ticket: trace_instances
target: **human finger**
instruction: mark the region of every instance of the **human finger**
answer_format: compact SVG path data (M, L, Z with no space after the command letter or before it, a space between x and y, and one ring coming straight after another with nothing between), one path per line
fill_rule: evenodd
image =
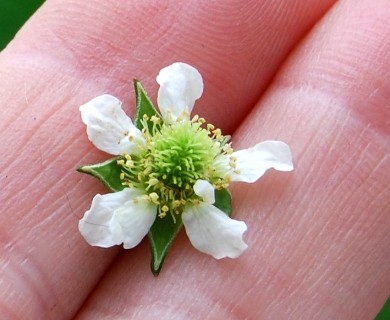
M112 261L118 251L92 248L85 244L77 229L77 222L89 205L94 194L105 191L97 183L76 173L74 169L81 164L102 160L107 157L94 150L85 137L85 129L80 120L78 106L97 95L106 92L117 95L131 111L134 93L130 89L133 76L142 79L148 91L155 92L154 78L160 68L176 60L183 60L194 65L202 71L209 90L202 103L217 107L202 113L214 120L229 106L229 117L225 111L218 122L230 131L239 123L289 51L333 1L285 1L283 5L267 2L260 5L257 1L219 3L206 1L186 2L173 1L163 5L152 1L114 2L91 2L50 0L46 3L0 56L1 119L0 128L2 136L1 189L2 214L0 218L2 247L1 260L1 312L4 317L27 318L69 318L77 309ZM255 67L251 61L260 61ZM269 59L265 66L260 62Z
M145 269L146 260L142 249L123 254L116 264L106 275L79 315L78 320L111 315L122 317L147 318L158 314L160 318L182 318L201 319L208 318L289 319L341 319L373 318L389 294L389 268L390 218L388 214L390 194L389 129L388 123L390 82L387 76L390 70L389 5L388 1L359 1L344 1L335 6L289 59L265 95L234 136L237 147L248 147L263 139L280 139L290 143L297 169L290 174L269 173L262 181L254 185L240 185L232 188L235 217L247 221L249 228L246 238L250 248L237 260L216 261L193 250L183 236L175 245L163 271L156 280Z

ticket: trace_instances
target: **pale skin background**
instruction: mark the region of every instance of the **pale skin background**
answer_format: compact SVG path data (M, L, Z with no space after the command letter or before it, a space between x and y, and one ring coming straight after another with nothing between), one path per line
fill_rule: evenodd
M48 0L0 56L1 205L0 224L0 319L242 319L369 319L374 317L390 293L390 35L390 2L386 0L335 1L327 0L243 1L114 1ZM79 234L77 224L96 193L107 192L99 182L74 170L78 165L106 160L107 155L95 149L87 139L78 111L79 105L102 93L111 93L124 101L127 113L133 115L134 107L133 77L140 79L154 101L157 90L155 77L161 68L176 61L182 61L194 65L204 77L206 91L194 110L233 136L235 149L245 148L267 139L283 140L291 146L296 168L292 173L268 172L265 177L253 185L237 184L232 187L234 218L246 221L249 227L244 237L250 248L238 259L218 261L193 249L184 233L177 239L158 278L153 277L149 269L149 248L146 240L136 249L125 251L119 248L105 249L90 247Z

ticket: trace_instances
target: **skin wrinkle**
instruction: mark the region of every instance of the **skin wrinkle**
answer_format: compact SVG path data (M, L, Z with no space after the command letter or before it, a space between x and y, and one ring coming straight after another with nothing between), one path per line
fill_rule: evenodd
M3 117L1 123L6 125L2 129L3 134L8 131L17 132L17 134L20 139L13 139L13 143L5 144L11 147L11 146L18 150L22 150L26 146L26 141L33 140L34 136L42 129L48 130L47 125L48 119L58 117L58 110L53 108L51 109L47 108L46 112L42 110L42 115L39 120L34 114L36 114L37 110L29 110L30 106L37 104L38 105L48 105L47 101L41 100L35 97L40 90L44 91L45 83L39 83L40 86L37 85L28 92L35 96L29 99L29 104L25 104L25 99L22 98L19 107L23 108L22 110L18 110L18 108L14 108L13 112L15 117ZM14 155L8 151L3 157L3 161L10 157L10 162L2 162L7 168L14 160ZM59 124L63 125L59 119L57 124L52 124L50 130L53 132L62 127ZM66 99L64 98L58 102L65 105ZM3 135L5 140L10 138L6 135ZM73 123L69 123L69 128ZM30 68L28 71L33 72ZM8 99L7 100L12 101L12 99ZM18 152L16 150L12 153ZM52 143L50 140L48 143Z
M289 255L293 255L290 249L286 249L283 252L285 246L283 244L279 244L277 251L271 248L271 254L264 251L268 247L263 243L272 243L274 240L271 235L268 240L267 236L263 241L253 242L253 235L249 235L247 239L251 239L250 247L261 245L261 250L267 258L264 261L258 260L261 256L252 258L257 262L256 264L262 266L259 270L259 274L253 275L253 279L258 279L258 283L267 282L269 287L273 287L277 284L278 287L280 287L279 294L275 294L274 292L267 294L266 289L263 295L267 296L272 295L272 302L263 307L265 308L264 314L248 315L249 318L258 317L262 317L266 314L270 304L277 304L278 299L285 300L284 296L289 296L295 291L294 288L298 288L301 283L300 278L294 279L295 271L293 270L288 271L287 273L285 268L281 269L275 260L275 255L284 260L283 265L290 265L289 259ZM249 289L242 290L246 293L242 298L243 301L248 300L247 302L248 306L252 303L258 305L258 301L251 301L252 292L256 286L252 281L249 288L253 288L253 290ZM263 229L264 225L259 228L256 233L260 234L264 233ZM276 265L273 269L269 269L271 261L274 261ZM272 214L272 210L267 210L267 208L263 208L262 211L267 211L271 217ZM267 181L262 180L260 183L268 186ZM247 220L249 225L253 225L254 221ZM278 242L282 239L284 237L279 237ZM271 195L265 195L267 199ZM275 226L271 229L275 232ZM281 225L285 225L285 222L282 222ZM260 189L258 193L262 193ZM245 199L241 201L245 203ZM290 203L287 199L286 203ZM274 200L270 203L275 203ZM285 255L287 251L289 254ZM244 194L247 191L243 191ZM261 203L263 201L259 199Z
M42 313L51 308L52 305L55 304L56 296L52 289L41 267L37 261L31 251L23 252L26 250L16 243L11 244L7 243L3 248L1 256L1 265L8 259L7 278L9 283L20 285L23 289L18 292L24 296L23 305L19 305L19 308L23 308L27 307L32 308ZM34 304L30 305L29 302L31 292L35 298L34 300ZM4 295L0 293L4 300L2 301L9 301L9 297L12 299L12 295L7 298L8 295ZM40 285L44 284L47 290L43 291L39 290ZM60 310L57 314L58 315L62 314Z
M34 185L36 180L40 181L49 180L44 178L47 174L47 171L52 168L54 169L50 171L55 171L56 163L52 163L50 167L45 170L37 171L40 173L35 174L33 178L28 180L28 183L24 187L23 193L28 191L30 198L33 194L32 189L30 186ZM53 183L45 186L45 190L49 190L57 184L60 184L64 180L69 179L69 176L76 176L76 173L72 172L73 168L69 168L70 170L66 170L71 173L62 176L59 180L53 181ZM14 198L18 197L18 194L11 194L12 185L7 189L11 190L9 191L10 195L4 194L4 203L12 203ZM30 206L26 209L30 209L33 207L31 206L38 207L41 202L46 200L43 198L39 198L35 202L31 202ZM21 221L22 222L25 220L27 224L22 223L23 228L26 228L28 226L29 216L22 216ZM24 159L18 160L14 162L19 165L18 161L24 161ZM16 184L20 183L18 180L12 182ZM26 208L25 204L23 207L23 203L21 203L22 207ZM68 149L71 146L67 146ZM66 147L65 149L64 151L66 151Z
M26 231L31 234L35 234L36 233L36 229L39 225L39 224L34 228L30 229L30 230L26 229L26 225L27 224L23 223L19 225L24 229L29 231ZM42 178L41 179L41 181L46 181L47 179L37 176L35 178L26 180L29 182L34 182L36 185L35 181L40 181L36 179ZM29 220L28 216L23 216L22 221L24 220L29 224L30 224L34 223L34 218L30 219ZM30 201L31 199L31 195L34 194L30 191L34 189L34 193L37 193L36 188L28 188L28 186L23 186L27 189L30 189L29 193ZM66 177L70 175L64 175L66 176L61 176L61 179L54 182L56 184L57 184L68 178ZM50 211L50 207L45 207L47 208L43 208L43 210L39 210L39 212L44 213ZM70 145L67 145L65 149L60 150L60 145L58 145L58 150L66 153L66 148L70 148ZM21 161L21 167L25 161L26 160L19 157L18 157L16 161ZM32 203L33 207L31 208L37 210L39 207L39 205ZM69 226L67 222L66 224L64 220L62 224L64 224L63 230L66 230L65 226ZM59 218L54 215L52 215L53 222L56 222L53 220L59 220L57 219ZM27 208L22 205L24 204L17 201L19 206L20 205L26 210ZM43 202L44 205L45 198L41 198L38 200ZM46 176L46 171L42 171L42 176ZM43 223L49 224L47 219L43 219L46 221ZM56 208L58 211L61 210L61 206ZM12 203L9 198L7 198L8 202L8 203ZM24 146L25 149L28 148L28 144ZM74 176L76 176L76 172L72 172ZM57 241L60 241L61 237L59 239L57 235ZM54 163L57 167L58 169L58 164ZM55 278L51 278L51 280L55 280ZM56 201L61 201L61 196L60 199ZM40 314L44 311L39 311ZM49 312L54 313L54 310ZM13 182L17 183L17 180ZM90 192L94 192L91 189ZM22 310L24 309L20 309L19 312ZM71 158L73 156L69 157L67 158ZM15 165L15 160L13 164ZM6 190L11 190L7 188ZM54 295L51 296L54 298ZM58 306L61 307L61 304ZM78 150L82 150L84 149L80 149ZM71 170L73 171L73 167ZM77 224L71 223L75 225ZM71 230L73 229L69 229L67 230ZM40 233L38 232L38 234L42 234ZM105 255L107 256L107 252ZM44 309L48 309L50 308L46 308ZM37 312L38 314L38 310L36 310ZM4 193L1 194L4 195ZM48 194L45 195L48 196ZM9 224L9 222L6 223ZM50 229L51 228L47 229L50 230ZM74 276L74 275L75 274L71 275ZM32 309L31 312L33 311Z
M358 133L361 135L367 134L366 135L370 133L370 131L366 131L368 130L364 131L362 132L364 133ZM356 128L358 126L353 126L353 128ZM370 168L366 170L368 171L372 170L370 169ZM376 159L378 157L372 157ZM293 149L296 150L296 148Z
M1 301L0 302L0 311L4 318L11 320L16 319L14 320L18 320L16 314L12 308L7 306L6 304ZM0 284L2 284L1 281Z
M303 191L312 189L312 184L316 185L314 180L309 186L308 183L313 175L313 173L317 171L316 167L317 161L308 157L312 154L317 154L317 152L310 152L310 150L326 149L321 146L318 142L318 137L322 135L320 130L312 132L310 140L306 140L307 143L294 148L294 155L295 171L303 179L299 185L295 189L295 193L303 193L303 197L299 199L299 203L303 204L304 203L310 204L310 201L306 201L309 196ZM318 112L315 116L319 123L318 127L321 127L323 122L326 122L326 114ZM289 203L294 204L294 194L290 195L286 194L284 199ZM305 215L297 221L295 220L293 224L299 228L300 226L300 222L304 222L306 219ZM285 90L278 92L275 89L274 96L286 94ZM292 139L285 137L278 137L278 139L288 141ZM297 92L293 90L287 94L291 97ZM305 95L305 97L301 97L301 100L306 100L306 97L310 97L310 94ZM277 99L271 103L276 105L279 103ZM309 208L301 207L301 210L305 209L310 212ZM305 122L309 120L304 117L301 117ZM290 102L284 102L284 104L288 106ZM304 172L300 173L301 167L303 168ZM235 188L233 185L232 189L234 193ZM255 219L251 222L255 224ZM287 228L290 224L286 223ZM271 102L264 102L267 104ZM327 143L321 143L325 145ZM268 215L269 218L272 215ZM312 122L313 118L311 118Z
M336 94L351 106L351 110L364 121L368 121L374 127L385 134L389 134L390 127L389 123L390 115L390 108L386 107L390 98L388 76L386 78L389 53L388 46L388 32L384 31L388 29L388 21L390 17L390 10L383 10L381 6L372 6L365 2L354 3L353 1L346 1L338 3L339 13L349 9L351 13L349 19L336 13L335 23L331 26L333 30L340 30L336 36L341 40L332 42L330 40L334 33L326 25L319 25L319 29L327 28L327 33L320 40L316 48L320 48L316 60L312 59L317 55L308 51L304 44L294 55L306 60L312 68L299 69L295 67L282 74L290 77L281 76L278 80L285 85L292 83L296 86L300 80L309 77L315 82L321 83L323 91L332 94ZM359 102L364 100L369 102L370 108ZM354 96L345 94L351 91L355 92ZM332 73L327 72L333 64ZM378 92L372 100L373 92ZM335 82L336 77L339 81Z
M203 288L207 282L205 278L204 281L196 281L194 280L192 288L193 292L197 299L189 299L185 296L176 296L174 305L179 306L185 304L187 309L185 314L195 318L201 309L209 309L205 306L211 305L212 296L212 292L206 291ZM122 317L132 317L139 312L143 305L149 305L149 314L151 313L158 312L159 308L156 304L161 299L156 299L153 295L146 297L142 296L143 299L130 294L132 288L126 288L130 291L126 293L122 292L118 294L126 296L126 298L128 307L125 314L122 314ZM121 282L120 277L117 277L118 274L127 275L126 268L127 262L125 262L125 258L129 254L124 254L117 264L114 272L110 272L109 278L115 278L115 282ZM176 269L179 278L191 281L190 275L193 272L176 264L168 267ZM105 304L101 304L98 306L94 306L92 317L99 317L101 313L100 311L103 307L106 314L112 310L112 306ZM172 284L166 288L166 294L168 297L177 292L177 285ZM137 269L139 273L140 270L147 277L144 279L150 279L147 271ZM138 258L144 260L142 263L147 263L147 258L143 254ZM213 275L219 278L224 278L223 274L217 272ZM172 305L172 301L166 300L167 305ZM197 268L202 268L202 266L198 264ZM181 249L179 252L180 256L182 255ZM103 281L107 284L107 278ZM161 275L163 280L166 276ZM188 250L188 254L192 251ZM171 253L175 256L175 252ZM218 269L218 264L215 265ZM231 289L234 290L234 285ZM174 260L180 262L181 260ZM136 291L138 289L133 287ZM139 277L139 275L134 276ZM77 318L82 318L82 316Z
M45 144L38 145L38 148L31 148L35 149L35 153L38 153L39 157L33 156L32 159L38 159L34 160L41 164L40 167L44 168L45 164L42 157L43 152L41 151L49 149L58 151L57 161L53 163L51 159L46 161L53 164L57 169L60 162L61 164L61 153L66 154L73 155L66 150L71 148L73 143L74 143L78 140L73 139L71 144L66 145L65 150L61 145L61 143L57 143L50 140L44 139L40 139L40 136L44 136L44 132L48 131L46 122L41 121L30 129L26 130L26 136L28 136L28 140L23 139L23 148L28 148L29 144L28 142L31 141L40 140L40 141L44 140ZM14 163L20 161L22 164L25 160L19 157L11 155L9 157L11 162L3 164L7 167ZM10 197L3 194L9 203L13 197L17 197L19 195L14 193ZM67 132L68 130L73 124L69 123L62 131ZM49 118L54 117L59 117L54 111L50 113ZM36 181L33 179L28 179L28 184L32 184ZM65 136L60 133L57 132L57 137ZM46 173L46 171L41 171L40 174L44 176ZM30 119L32 115L26 115L25 118ZM57 128L64 126L55 125L52 127ZM29 132L33 132L33 135L28 134ZM51 131L58 131L56 129L52 130L48 129ZM54 150L52 146L54 144L55 148ZM14 181L14 183L18 183L18 181ZM28 185L24 187L28 189ZM74 158L77 159L77 154ZM58 119L57 122L61 122ZM46 148L46 142L48 145ZM33 126L35 123L33 121Z
M245 80L248 76L248 73L251 77L252 75L263 72L259 65L257 69L253 70L253 65L249 68L236 68L232 67L233 60L227 59L226 54L232 50L227 51L222 47L218 49L213 46L207 51L207 55L204 55L204 59L210 56L210 60L207 60L207 65L205 66L199 65L198 67L202 72L205 76L206 81L208 80L207 73L219 75L222 73L220 71L222 64L225 71L224 77L218 76L214 82L212 78L208 81L213 81L213 86L217 83L223 83L227 86L226 80L230 81L231 77L226 77L226 74L233 74L241 79ZM183 30L180 31L183 33L188 32L192 35L194 34L193 30L197 28L201 30L208 26L210 23L206 24L202 24L202 20L196 19L199 16L206 14L206 16L210 16L212 14L213 10L212 11L209 4L206 11L202 8L203 2L196 2L196 8L194 3L193 5L194 9L191 17L195 17L192 19L188 19L188 17L179 15L178 21L184 25ZM146 56L144 62L141 61L141 64L135 69L130 67L124 69L122 64L115 73L116 77L124 78L120 75L125 74L126 84L128 84L128 79L131 79L136 73L136 76L140 75L145 73L145 71L139 72L136 70L151 70L150 74L156 74L163 61L154 67L153 62L156 58L154 56L152 60L150 57ZM107 60L111 61L113 59L107 59L107 55L95 51L96 44L85 48L80 48L81 53L89 48L92 50L93 55L100 57L104 60L99 62L99 64L91 64L88 59L82 59L81 64L85 66L91 65L88 69L90 77L94 79L98 78L99 79L106 76L107 71L99 65L104 65L104 62ZM203 101L205 105L215 105L220 102L223 105L234 106L238 104L237 102L239 101L243 104L243 99L239 99L242 94L242 89L235 84L236 90L237 98L236 102L228 99L225 101L218 101L210 95L207 94L207 90ZM160 18L160 13L156 19L156 17L152 20L155 21L155 25L149 26L146 30L140 29L141 34L137 38L143 37L144 42L148 42L148 34L153 34L156 32L150 32L153 26L158 25L159 29L163 28L168 24L163 21L171 21L168 15L166 18ZM61 20L56 19L54 15L49 12L44 16L48 16L47 24L53 24L56 26L53 32L61 32L61 28L62 24L66 24L68 20L66 13ZM129 46L121 46L119 51L120 53L120 61L131 61L135 53L137 53L137 50L134 51L133 43L130 46L132 50L129 50ZM255 60L264 61L264 58L272 58L273 64L278 65L277 56L280 62L282 52L279 47L276 47L275 52L279 53L277 54L271 53L264 57L260 57L257 59L251 59L255 61ZM73 24L77 30L84 30L89 37L95 33L94 28L97 22L93 21L82 28L79 29L72 19ZM233 21L226 21L224 17L227 14L233 16L227 9L224 16L222 13L217 19L208 19L215 24L225 25L229 26ZM178 40L175 43L177 47L178 45L180 50L185 50L187 51L191 49L186 42L182 42L189 37L179 39L177 35L173 35L172 38ZM261 55L265 50L256 50L260 46L256 42L252 41L250 45L255 46L252 51L247 45L249 51L253 52L253 55ZM115 36L119 43L121 44L128 40L128 33L124 34L120 33L120 34ZM84 39L85 35L83 33L79 34L75 35L76 39L72 40L76 42L77 38L80 38L80 43L90 43L91 38ZM167 49L170 53L170 57L169 62L176 59L172 53L172 48L166 48L159 56L163 57L166 55ZM156 85L154 84L154 80L143 77L147 88L149 88L148 83L152 82L153 84L151 87L151 92L155 92ZM228 43L237 43L235 47L237 50L243 46L242 42L222 41L219 39L219 44ZM136 15L128 8L121 8L124 12L124 17L129 17L132 15ZM253 38L254 34L257 30L247 29L247 32L246 32L248 40ZM290 33L284 37L289 40L285 40L286 45L283 47L288 47L292 40L293 39L291 33ZM82 6L78 10L81 12L88 12L88 8L94 4L87 4ZM307 21L305 26L301 27L300 33L304 32L303 28L306 27L307 29L310 27L310 23L308 19L301 20L300 18L300 22ZM253 96L252 99L250 97L246 97L246 100L250 101L247 107L252 105L252 104L257 98L257 96ZM88 17L94 13L99 17L99 9L90 9L89 12ZM220 63L219 65L214 65L221 60L221 50L224 54L222 57L226 56L224 63ZM251 21L254 26L259 24L258 19L246 22L249 27ZM269 34L268 30L262 31L260 28L261 33L256 37ZM112 24L108 24L108 28L104 32L108 33L112 31ZM50 52L53 50L49 50L51 45L49 41L45 43L50 47L45 50L41 50L46 52ZM261 78L260 73L258 75L253 83L258 83ZM100 40L98 48L105 47L105 43L101 41ZM185 24L181 21L189 21L194 19L193 24ZM167 9L161 13L161 17L165 17ZM280 18L280 23L285 25L285 19ZM276 28L273 34L280 33L280 29ZM46 25L40 26L42 31L47 29ZM289 6L296 6L296 2L290 2ZM225 31L221 36L223 35L223 39L227 38L227 34ZM249 91L255 91L252 84ZM115 12L120 9L114 10L110 8L108 12L112 11ZM166 34L164 38L168 38L171 34ZM238 13L232 10L233 6L229 9L236 14ZM103 37L103 41L106 38L110 39L113 37ZM315 6L313 4L312 8L313 12L315 10ZM107 15L102 19L106 19L111 15ZM102 49L104 53L110 49ZM271 11L273 6L268 5L267 8L271 8ZM241 7L239 12L245 12ZM196 46L192 51L197 52ZM102 35L96 37L98 39L102 38ZM206 103L206 101L212 99L210 103ZM233 88L234 87L231 82L229 85ZM135 39L134 42L136 43L140 42ZM212 53L215 53L216 57L213 57ZM191 59L189 59L188 63L192 63ZM215 122L212 118L209 122ZM268 45L271 44L271 46L273 42L268 42ZM45 37L45 35L42 35L38 37ZM196 45L196 40L192 46ZM52 46L57 46L55 42ZM238 32L240 32L240 28L238 28ZM153 43L157 41L149 41ZM190 56L189 52L186 56ZM91 54L87 54L88 58ZM118 86L118 82L117 80L116 86ZM325 6L325 3L320 4ZM150 49L145 52L150 52ZM238 112L238 110L235 112L233 108L234 113ZM249 1L248 7L251 3ZM118 23L122 22L120 19ZM83 9L84 6L88 7ZM301 7L304 7L303 3ZM244 5L244 9L247 7ZM139 10L136 7L135 10ZM43 12L47 12L44 9ZM219 28L222 30L225 28ZM231 37L230 33L228 37ZM146 61L148 65L145 65ZM65 70L67 67L65 64ZM95 73L99 71L99 74ZM252 8L249 7L248 10ZM234 51L232 53L234 56ZM232 117L233 119L237 117ZM275 17L272 19L275 20ZM55 20L55 23L52 21ZM69 12L69 8L67 11ZM144 38L147 37L146 40ZM183 43L183 45L179 44ZM287 4L286 9L287 11ZM98 10L97 12L94 11ZM129 95L125 96L128 97Z
M364 145L363 149L358 149L359 152L355 152L358 156L357 160L353 159L353 166L351 167L348 162L343 161L343 158L336 159L336 162L334 162L334 168L328 168L330 176L331 175L337 172L337 176L343 176L345 175L353 177L354 183L349 179L343 179L351 184L341 192L344 194L351 190L351 188L359 184L355 179L356 175L354 172L359 165L360 160L364 157L364 152L368 146ZM339 193L339 189L343 186L338 179L332 177L329 182L330 183L323 186L329 190L330 190L327 198L324 198L319 202L318 207L320 208L326 204L328 198L332 198ZM339 140L342 135L347 136L349 135L344 131L343 132L343 127L346 127L346 121L343 121L343 124L336 134L336 136L331 142L333 147L338 145L338 148L334 148L334 150L340 149ZM336 207L331 208L327 207L328 211L339 212ZM322 157L326 159L326 158L331 155L330 148L327 153ZM337 164L340 162L344 162L344 166ZM349 198L344 198L344 202L348 202ZM364 131L359 134L363 135ZM339 228L336 224L334 227ZM339 171L343 169L341 173ZM339 215L338 218L342 218ZM352 156L348 158L353 158ZM347 119L347 117L344 118Z

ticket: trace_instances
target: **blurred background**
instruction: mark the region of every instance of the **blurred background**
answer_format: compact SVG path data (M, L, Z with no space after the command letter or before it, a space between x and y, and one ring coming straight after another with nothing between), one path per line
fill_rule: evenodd
M34 12L43 4L44 0L0 0L0 49L1 51L14 36L17 31Z
M44 0L0 0L0 51L4 49L6 46L12 39L19 29L28 19L44 2ZM374 320L390 320L390 297L387 302L381 311Z

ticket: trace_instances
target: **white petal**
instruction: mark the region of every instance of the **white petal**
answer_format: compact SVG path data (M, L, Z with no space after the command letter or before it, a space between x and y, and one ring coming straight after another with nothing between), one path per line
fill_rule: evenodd
M113 155L119 155L124 152L131 153L136 153L136 147L137 143L143 143L144 139L141 132L133 124L131 120L122 109L120 100L108 94L96 97L79 108L81 113L82 121L86 124L88 137L91 142L99 149Z
M139 244L151 227L156 217L157 210L157 206L148 200L141 197L134 200L130 201L116 210L115 210L111 224L112 234L117 243L123 243L123 247L126 249L132 248Z
M192 110L196 100L202 95L203 89L203 81L201 76L197 69L187 64L178 62L160 70L160 72L156 79L160 87L157 100L159 108L166 121L174 121L178 118L189 119Z
M242 240L243 233L248 229L244 222L231 219L227 215L217 208L210 204L206 203L200 204L186 207L182 215L183 222L188 236L193 246L200 251L213 256L214 258L219 259L226 257L235 258L239 256L247 247L246 243Z
M256 145L252 148L242 150L235 152L233 152L231 156L236 158L236 168L230 170L231 181L241 181L250 183L254 182L262 176L268 169L273 168L279 171L289 171L293 170L292 157L288 145L280 141L265 141Z
M214 188L208 181L199 179L200 180L197 180L193 187L195 194L201 197L202 197L203 201L207 203L212 204L215 202L215 192Z
M90 245L104 247L108 247L119 244L113 237L110 225L114 212L121 207L127 202L140 195L141 192L135 189L126 188L122 191L103 195L97 194L94 198L90 209L86 211L84 217L79 222L79 231Z

